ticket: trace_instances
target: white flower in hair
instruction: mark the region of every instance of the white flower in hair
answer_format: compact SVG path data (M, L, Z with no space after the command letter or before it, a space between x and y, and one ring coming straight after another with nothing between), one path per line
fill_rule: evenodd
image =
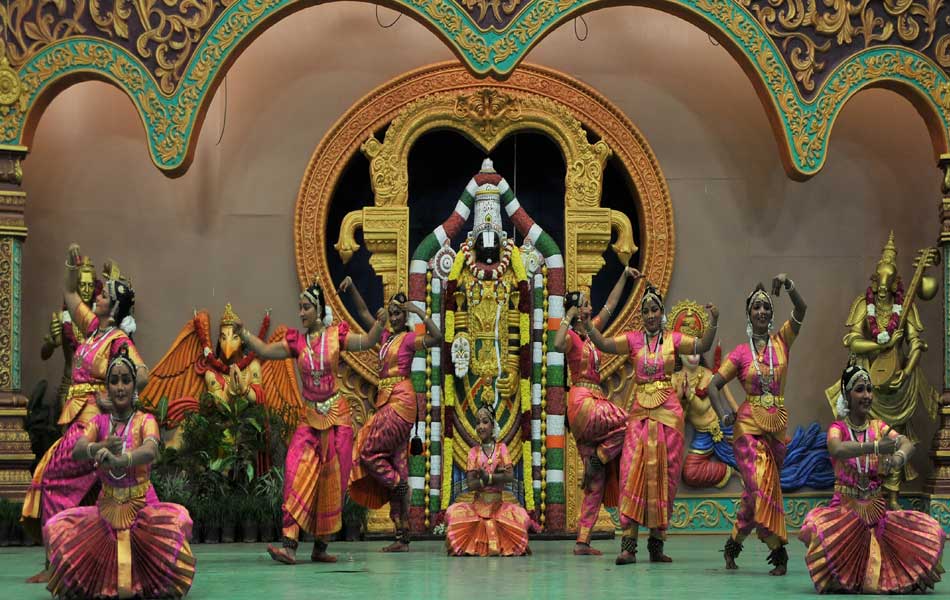
M333 319L333 315L332 310L329 305L324 307L324 311L325 315L324 314L323 322L324 326L329 327L332 323Z
M849 414L850 410L846 401L842 393L839 392L838 397L837 395L835 410L838 417L843 418Z
M120 329L130 336L134 334L136 330L136 321L132 315L128 315L124 317L120 325Z
M876 317L876 306L873 304L868 304L867 307L867 315L871 317Z

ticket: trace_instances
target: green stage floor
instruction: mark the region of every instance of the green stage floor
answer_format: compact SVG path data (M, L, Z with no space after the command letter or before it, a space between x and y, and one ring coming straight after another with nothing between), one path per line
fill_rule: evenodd
M722 568L721 549L725 536L699 535L676 535L667 542L667 551L676 562L665 565L638 564L619 567L612 562L620 542L611 540L593 542L595 547L605 552L604 557L573 557L571 541L533 541L533 556L518 558L448 558L440 541L413 541L411 553L399 555L384 554L377 551L385 542L332 543L330 550L341 558L336 565L300 564L294 567L278 565L267 556L264 544L195 545L199 571L189 599L320 600L339 598L375 600L437 598L483 600L538 598L567 598L578 600L640 598L657 600L739 598L769 599L816 597L803 562L803 545L795 539L790 546L789 576L779 578L769 577L764 543L748 543L739 560L740 571L728 572ZM23 583L25 577L35 572L43 557L41 548L0 548L0 599L41 600L50 598L44 586ZM942 582L933 596L950 597L950 581ZM309 558L310 544L301 544L300 558ZM645 538L641 538L640 555L646 560Z

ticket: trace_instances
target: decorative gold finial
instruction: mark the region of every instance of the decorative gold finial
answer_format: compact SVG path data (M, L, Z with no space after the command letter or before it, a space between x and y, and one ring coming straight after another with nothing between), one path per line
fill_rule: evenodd
M109 280L118 280L122 279L121 272L116 261L112 259L107 259L103 266L103 276Z
M220 321L221 326L232 325L240 321L238 315L233 311L231 303L227 303L226 305Z
M81 264L79 268L80 272L85 273L90 273L95 275L95 268L92 262L88 256L83 256Z
M894 233L891 229L888 240L883 249L881 259L879 260L878 265L889 265L897 269L897 265L896 261L897 257L897 250L894 241Z

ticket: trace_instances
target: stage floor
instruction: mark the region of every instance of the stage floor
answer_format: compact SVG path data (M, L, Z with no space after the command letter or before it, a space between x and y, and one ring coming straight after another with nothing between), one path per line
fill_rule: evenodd
M300 564L294 567L278 565L267 556L264 544L195 545L199 571L189 599L268 600L356 598L413 600L417 598L492 600L535 598L570 598L578 600L619 599L635 596L658 599L781 598L816 597L802 559L804 546L794 538L790 546L789 575L781 578L769 577L765 546L757 541L748 543L739 560L740 570L729 573L722 568L721 549L726 537L717 535L676 535L667 541L667 552L676 562L664 565L644 563L619 567L612 563L620 542L615 540L595 541L594 546L606 554L601 557L573 557L571 541L536 541L531 544L533 556L517 558L448 558L440 541L413 541L411 553L398 555L380 553L381 541L331 544L330 550L341 560L334 565ZM25 584L24 579L35 572L44 559L41 548L0 548L0 597L19 600L45 600L50 597L44 586ZM937 596L950 596L950 580L937 585ZM641 537L639 558L647 560L646 539ZM309 560L310 544L301 544L300 557Z

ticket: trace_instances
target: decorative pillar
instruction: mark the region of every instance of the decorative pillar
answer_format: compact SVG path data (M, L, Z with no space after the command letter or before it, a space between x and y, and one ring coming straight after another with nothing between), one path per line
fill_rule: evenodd
M942 199L939 211L941 224L940 236L938 241L943 270L943 298L944 302L943 337L943 387L938 414L938 428L933 439L929 453L932 463L932 470L924 486L929 513L940 522L946 531L950 531L950 343L947 338L950 334L950 154L942 154L939 159L938 165L942 172Z
M24 420L27 414L28 399L21 394L21 351L20 342L22 247L28 233L24 218L26 195L20 188L22 177L21 161L26 155L27 147L0 145L0 497L15 500L22 500L30 482L30 468L34 459L28 434L24 429Z
M371 254L369 261L374 270L382 279L385 300L400 291L408 293L407 284L407 274L409 262L409 206L375 206L363 208L363 236L367 249Z
M605 264L604 254L611 239L611 212L609 208L591 207L567 207L565 211L565 233L566 255L574 260L567 263L567 291L580 290L589 293L592 278Z
M343 221L338 242L334 247L338 251L343 262L347 263L360 246L355 239L355 230L362 229L365 246L370 253L369 262L374 271L382 280L385 299L400 291L407 292L407 266L409 262L409 208L405 206L371 206L347 214Z

